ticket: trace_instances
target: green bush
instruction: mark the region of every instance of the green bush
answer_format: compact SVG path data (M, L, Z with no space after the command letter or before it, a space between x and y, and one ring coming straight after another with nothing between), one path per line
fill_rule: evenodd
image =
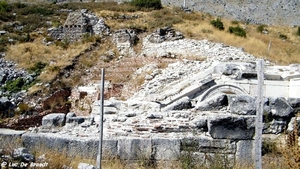
M0 1L0 11L9 12L13 9L12 8L6 1Z
M46 66L47 64L42 62L38 62L36 63L35 63L33 67L29 68L29 71L32 72L33 72L39 75Z
M298 27L297 34L299 37L300 35L300 27Z
M244 37L246 37L246 31L242 28L238 26L234 27L230 26L229 28L229 32L237 36Z
M213 20L210 22L211 24L212 25L216 28L220 30L224 30L224 26L222 21L218 18L219 19Z
M145 8L148 9L161 9L162 7L162 5L160 0L133 0L129 3L132 5L137 7L141 9Z
M5 85L5 86L2 87L4 90L14 93L21 91L25 84L25 80L22 78L16 78L18 79L8 81Z
M256 32L262 33L265 29L266 25L259 25L256 30L258 31Z

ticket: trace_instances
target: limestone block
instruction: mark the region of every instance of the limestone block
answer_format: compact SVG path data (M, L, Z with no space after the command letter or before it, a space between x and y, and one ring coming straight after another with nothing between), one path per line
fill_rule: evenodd
M189 98L190 97L185 96L187 97L184 97L172 103L164 108L163 111L179 110L188 109L192 108L191 101Z
M67 113L66 118L66 123L70 123L70 118L75 117L76 117L76 114L72 112L68 112L70 113Z
M255 115L256 111L256 106L255 99L250 96L242 95L236 95L234 96L228 96L228 100L229 104L230 112L234 114L243 115Z
M97 168L89 164L85 163L79 163L78 165L78 169L95 169Z
M110 160L108 159L116 158L118 155L118 140L114 139L105 139L104 141L103 139L102 148L102 153L103 157L101 158L105 159Z
M205 111L218 110L223 107L228 105L228 99L226 95L217 95L200 102L198 102L195 108L197 110Z
M169 138L156 138L152 139L152 148L155 153L155 159L158 160L178 160L178 159L180 155L180 141L179 139Z
M151 157L152 150L151 143L151 139L147 139L129 138L120 138L118 141L118 154L121 160L133 160L150 159Z
M196 126L197 128L203 131L208 131L207 121L207 117L203 116L197 116L199 117L195 117L195 120L194 118L193 122Z
M215 139L226 139L245 140L252 139L254 135L255 131L255 117L253 116L232 116L234 117L226 116L223 116L212 119L208 119L208 131L211 136Z
M66 117L67 116L63 113L52 113L54 114L49 114L43 117L42 120L42 126L47 126L52 127L61 126L65 125Z
M241 164L249 164L253 163L254 158L253 154L254 146L254 141L252 140L241 140L236 143L237 147L236 152L236 162L240 163Z
M68 118L67 122L68 120L68 124L69 123L81 124L82 123L85 121L85 117L81 117L77 116L79 117L74 117Z

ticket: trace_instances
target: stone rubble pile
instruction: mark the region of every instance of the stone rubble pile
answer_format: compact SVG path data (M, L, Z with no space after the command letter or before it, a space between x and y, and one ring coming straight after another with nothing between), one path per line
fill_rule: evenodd
M6 86L7 82L11 82L20 79L21 86L25 86L30 84L36 79L37 75L38 74L30 74L26 71L22 69L16 69L17 65L11 61L8 61L3 58L0 58L0 113L0 117L12 117L14 112L10 110L13 110L26 96L26 92L21 90L22 91L16 92L12 92L8 90L5 89L11 87L13 86ZM17 86L15 87L21 87L15 84L13 84Z

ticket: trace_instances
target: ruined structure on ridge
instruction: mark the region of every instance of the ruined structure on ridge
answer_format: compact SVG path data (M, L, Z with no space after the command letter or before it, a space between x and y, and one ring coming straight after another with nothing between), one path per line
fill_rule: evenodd
M59 27L60 28L52 28L48 30L50 36L55 39L59 39L63 40L65 39L69 41L75 41L82 38L85 34L94 35L108 35L110 32L110 28L107 26L102 18L99 18L94 14L85 9L83 9L79 11L70 12L64 25Z

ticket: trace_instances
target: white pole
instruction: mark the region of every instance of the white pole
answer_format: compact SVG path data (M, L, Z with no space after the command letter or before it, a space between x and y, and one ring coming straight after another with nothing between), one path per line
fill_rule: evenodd
M185 9L186 5L186 0L184 0L183 8L184 7Z
M100 136L99 141L99 149L98 154L99 152L97 159L97 165L98 169L101 169L102 153L102 149L103 133L103 120L104 104L104 83L105 79L104 81L105 71L103 67L102 69L101 85L100 102L101 100L100 105L100 120L99 125L100 129L99 136Z
M263 121L263 103L264 105L263 98L263 93L264 75L264 71L263 64L264 66L263 60L259 60L257 63L257 76L258 80L257 91L257 98L256 102L257 104L256 115L256 119L255 138L255 169L262 169L262 161L261 157L262 139Z

